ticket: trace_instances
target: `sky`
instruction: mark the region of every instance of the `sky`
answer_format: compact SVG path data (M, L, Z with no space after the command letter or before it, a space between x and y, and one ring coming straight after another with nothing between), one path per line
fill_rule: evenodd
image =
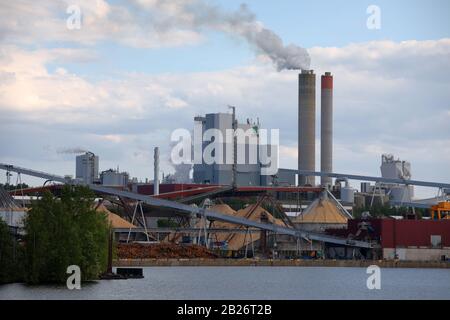
M380 176L381 155L386 152L411 162L413 179L450 182L450 3L446 0L418 1L335 0L309 1L291 0L269 1L237 1L175 0L171 1L153 0L53 0L33 1L17 0L0 3L0 162L61 174L75 174L75 155L62 152L74 148L91 150L100 156L100 170L118 167L143 180L153 177L153 147L161 147L161 169L166 173L174 172L169 160L171 133L178 128L192 129L194 116L212 112L228 112L227 105L236 105L239 120L259 118L264 128L280 129L280 161L283 168L295 168L297 163L297 70L281 69L266 48L273 42L262 41L246 31L267 30L287 48L291 43L300 53L307 52L317 76L329 70L334 76L334 172ZM317 94L316 145L316 167L320 168L320 90ZM373 4L380 9L380 29L368 28L367 21L373 13L366 10ZM80 29L68 28L67 22L74 14L68 8L75 5L81 12ZM416 196L434 196L437 190L417 189ZM25 182L36 185L44 182L23 176ZM0 182L6 181L1 173Z

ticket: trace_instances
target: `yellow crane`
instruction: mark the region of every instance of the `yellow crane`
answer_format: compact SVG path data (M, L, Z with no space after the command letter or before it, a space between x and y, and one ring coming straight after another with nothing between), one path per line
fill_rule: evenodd
M440 220L449 219L450 221L450 202L446 201L447 202L441 202L436 205L432 206L430 210L431 210L431 219L434 220Z

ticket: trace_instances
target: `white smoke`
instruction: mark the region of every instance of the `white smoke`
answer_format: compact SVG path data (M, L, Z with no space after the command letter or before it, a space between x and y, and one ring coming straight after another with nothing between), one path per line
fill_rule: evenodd
M59 154L80 154L88 152L88 151L83 149L79 147L75 147L77 148L59 148L55 151Z
M187 163L175 164L172 159L171 157L171 153L169 151L169 158L168 160L170 164L174 169L175 173L171 175L171 179L172 177L174 181L176 183L184 184L192 182L190 176L191 170L192 172L193 164L191 163ZM174 148L177 143L178 142L171 142L170 145L170 151ZM192 153L191 158L193 155Z
M138 7L148 9L155 14L150 19L154 30L162 34L172 29L191 30L200 30L204 29L224 32L244 39L259 54L265 54L271 59L279 71L286 69L298 70L302 69L306 70L310 68L310 57L306 49L293 44L285 45L280 37L272 31L263 26L261 22L257 21L255 16L244 3L236 12L227 12L205 0L134 0Z

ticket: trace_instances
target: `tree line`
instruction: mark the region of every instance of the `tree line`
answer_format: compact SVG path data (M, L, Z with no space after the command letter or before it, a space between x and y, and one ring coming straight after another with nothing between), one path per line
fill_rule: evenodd
M50 283L65 283L68 276L66 272L69 265L76 265L80 267L82 280L88 280L97 279L100 274L106 270L108 257L108 245L110 229L106 214L96 211L94 207L94 194L87 187L79 186L65 186L59 199L47 191L40 199L34 202L24 221L24 236L20 239L12 235L11 230L0 218L0 283L17 282L25 282L29 284Z

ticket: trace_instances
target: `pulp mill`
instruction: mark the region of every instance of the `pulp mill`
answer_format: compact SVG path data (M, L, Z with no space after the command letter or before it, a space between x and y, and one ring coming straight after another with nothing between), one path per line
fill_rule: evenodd
M21 190L19 195L2 191L2 207L0 211L1 217L20 233L20 220L11 218L15 211L24 216L33 197L39 197L43 190L50 190L57 195L63 184L85 184L95 191L99 200L97 208L108 213L118 242L172 243L180 246L201 245L223 257L240 257L364 259L445 260L450 256L450 209L449 204L450 184L411 180L411 163L397 159L392 155L382 155L381 177L333 173L333 77L329 71L320 77L320 171L316 171L315 159L316 141L316 74L311 70L302 70L298 77L298 168L277 168L277 174L263 175L264 165L247 160L238 163L236 153L239 144L234 141L231 149L223 143L223 158L232 159L232 163L209 163L202 158L202 163L178 165L174 174L160 176L158 146L154 151L154 180L143 182L129 177L128 173L109 168L99 173L99 157L91 151L76 157L76 178L50 174L9 164L0 164L0 168L7 172L38 177L60 183ZM249 133L249 139L255 138L257 151L277 151L278 145L260 144L260 122L249 119L241 124L236 117L236 108L231 106L233 113L213 113L194 117L194 124L202 134L213 128L226 136L228 130L235 132L240 129ZM373 217L372 207L384 205L407 208L402 216ZM434 199L414 200L414 185L440 189L440 195ZM356 190L350 185L349 180L362 181L360 191ZM359 208L369 208L357 217L354 213ZM250 150L250 143L243 141L243 150ZM415 210L422 210L426 216L419 216ZM202 152L208 148L207 144L201 144ZM316 177L320 177L320 183L316 185Z

